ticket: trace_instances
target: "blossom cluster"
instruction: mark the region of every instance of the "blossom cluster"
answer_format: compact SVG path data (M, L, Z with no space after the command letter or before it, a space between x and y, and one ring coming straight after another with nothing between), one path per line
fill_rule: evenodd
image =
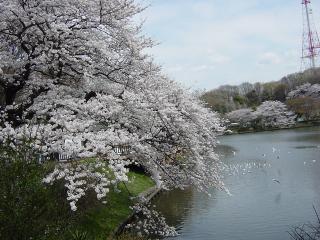
M264 128L282 128L291 126L295 124L295 120L296 116L293 112L289 110L285 104L278 101L266 101L259 105L255 111L251 109L244 109L236 110L231 112L226 115L229 120L233 122L238 123L242 127L247 127L258 126Z
M295 125L295 121L296 117L295 113L289 110L285 104L278 101L267 101L263 103L257 108L257 109L255 113L260 121L261 126L264 128L272 127L273 128L282 128L291 126Z
M294 90L289 93L288 94L287 99L291 99L303 97L309 97L319 99L320 97L320 84L313 84L307 83L300 86L299 86Z
M131 208L133 209L135 213L139 215L139 218L133 223L135 224L127 224L126 227L128 229L135 232L139 235L143 236L147 235L148 236L161 236L168 237L177 236L177 231L176 233L175 228L168 226L165 219L155 208L149 204L151 203L143 203L141 202L136 204Z
M230 120L233 123L237 123L241 125L239 126L246 127L250 127L252 123L256 118L256 115L255 115L253 110L248 108L244 109L241 109L230 112L226 114L226 118Z
M104 162L98 161L89 161L89 162L77 164L67 163L62 163L56 166L53 172L47 175L42 181L47 184L51 184L57 180L64 179L66 183L64 184L67 189L67 199L70 203L71 210L76 211L77 209L77 203L79 199L85 196L86 192L91 189L95 191L98 200L103 200L103 202L106 202L107 193L110 191L110 187L113 186L120 181L123 182L129 181L125 174L129 171L122 166L117 166L117 171L111 171L112 167L114 167L112 164L108 165ZM111 173L116 173L116 177L114 178ZM121 179L118 177L121 176Z
M150 174L158 186L168 189L173 188L183 188L192 184L199 190L206 191L212 186L224 189L219 170L220 161L214 149L217 143L216 135L224 130L217 114L207 109L199 97L166 77L144 50L153 45L151 40L141 35L141 26L135 24L134 18L145 8L131 0L74 1L70 0L45 1L31 0L21 1L15 0L5 0L0 2L0 40L3 44L0 50L0 85L5 89L6 107L1 107L0 144L7 143L14 148L21 139L30 139L30 145L45 156L56 153L74 156L71 162L57 165L56 169L43 180L49 184L62 178L66 181L67 195L72 210L77 210L77 203L87 190L94 189L98 199L104 200L111 186L116 187L118 183L127 181L128 164L139 165ZM102 166L98 167L92 163L84 163L81 159L95 157ZM120 146L129 146L124 154L119 154L114 150ZM100 167L105 168L108 173L101 171Z

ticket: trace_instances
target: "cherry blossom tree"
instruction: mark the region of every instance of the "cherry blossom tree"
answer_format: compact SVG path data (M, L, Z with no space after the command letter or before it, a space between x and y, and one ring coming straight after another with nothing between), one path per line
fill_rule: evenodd
M285 104L278 101L266 101L261 104L257 109L254 114L256 115L258 121L258 125L262 128L264 129L271 128L283 128L292 126L295 124L295 120L296 116L293 112L288 110L286 105Z
M295 120L296 116L292 111L288 110L286 105L278 101L265 101L261 105L257 107L256 112L251 109L241 109L231 112L226 115L227 119L234 123L239 123L240 127L247 128L251 127L264 129L271 128L282 128L289 127L295 124Z
M237 123L242 127L246 128L251 126L253 125L253 121L256 120L256 115L255 115L253 110L251 109L240 109L228 113L226 116L232 123Z
M309 82L298 87L294 90L289 93L288 94L287 99L291 100L289 99L304 97L309 97L313 98L320 99L320 84L315 84L311 85Z
M29 0L1 0L0 5L0 40L2 44L0 48L0 84L5 94L5 103L1 111L0 142L15 148L27 137L32 139L32 147L43 154L60 153L74 156L72 162L57 165L54 171L45 178L44 182L51 183L58 179L65 179L71 209L75 211L77 207L76 203L90 189L94 189L99 200L106 201L110 187L116 187L118 183L127 181L128 166L132 164L142 166L152 176L158 187L167 189L192 185L203 191L213 186L224 189L218 169L221 163L214 151L216 143L215 133L223 131L217 114L205 108L198 96L189 92L174 82L166 78L152 60L143 50L152 46L152 41L140 34L141 26L134 25L132 18L145 9L131 0L82 0L78 1L64 0L51 1ZM129 150L124 154L117 154L114 149L125 145ZM96 161L86 162L75 160L94 156Z
M287 99L287 103L293 111L297 113L300 116L304 117L306 120L315 119L319 118L320 114L320 84L314 84L312 85L308 83L298 87L294 90L289 93Z

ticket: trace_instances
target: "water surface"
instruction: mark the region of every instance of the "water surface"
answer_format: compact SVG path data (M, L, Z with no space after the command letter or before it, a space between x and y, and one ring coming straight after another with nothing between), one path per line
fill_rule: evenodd
M313 205L320 210L320 127L311 128L226 136L219 138L221 143L217 150L229 167L225 171L225 183L232 194L232 197L223 192L213 189L211 198L192 189L182 191L178 190L162 194L155 201L159 209L166 216L168 222L176 227L180 235L174 239L181 239L254 240L286 240L291 238L288 232L294 226L316 220L312 207Z

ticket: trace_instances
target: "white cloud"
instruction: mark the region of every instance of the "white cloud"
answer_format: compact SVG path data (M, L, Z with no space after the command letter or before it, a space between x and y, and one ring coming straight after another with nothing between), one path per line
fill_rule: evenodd
M183 71L184 67L181 65L176 65L172 66L166 68L167 71L172 73L176 72L180 72Z
M206 71L211 70L215 68L213 65L208 65L202 64L204 65L199 65L191 67L190 70L193 71L198 72L202 71Z
M217 54L213 54L209 55L209 58L212 63L217 64L224 64L230 62L231 60L228 56Z
M267 65L280 64L282 61L281 57L276 53L272 52L266 52L262 54L259 58L259 59L258 63L262 65Z
M288 73L299 71L300 62L299 57L300 51L302 24L300 4L295 1L287 0L248 0L244 1L222 0L152 0L153 5L147 10L147 14L152 20L146 22L145 32L161 44L150 51L156 61L164 66L164 71L169 73L171 77L178 80L188 86L193 85L196 78L200 88L213 88L221 84L236 84L246 81L252 82L277 80ZM264 73L255 69L257 65L263 67Z

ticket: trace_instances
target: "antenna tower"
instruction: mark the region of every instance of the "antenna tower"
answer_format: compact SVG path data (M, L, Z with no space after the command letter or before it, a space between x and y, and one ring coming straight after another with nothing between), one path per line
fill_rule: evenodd
M315 27L313 19L313 15L311 7L311 0L302 0L303 25L303 30L302 51L302 65L304 65L304 68L310 68L314 69L317 65L317 60L320 54L320 43L318 34Z

